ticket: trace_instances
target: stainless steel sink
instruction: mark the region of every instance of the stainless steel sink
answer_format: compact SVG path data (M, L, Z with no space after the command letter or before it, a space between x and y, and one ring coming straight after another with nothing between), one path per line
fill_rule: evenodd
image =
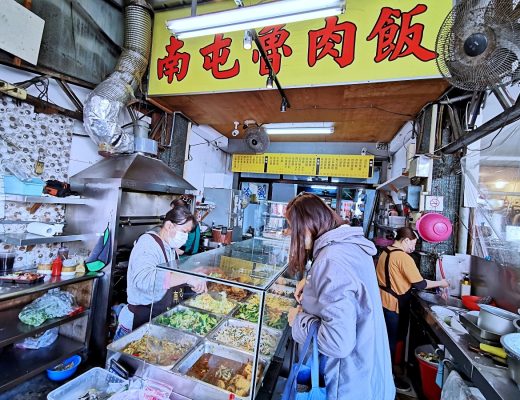
M464 307L461 300L457 298L451 296L446 300L439 295L427 292L420 291L416 293L421 299L429 303L445 306L453 307L457 308L464 309Z

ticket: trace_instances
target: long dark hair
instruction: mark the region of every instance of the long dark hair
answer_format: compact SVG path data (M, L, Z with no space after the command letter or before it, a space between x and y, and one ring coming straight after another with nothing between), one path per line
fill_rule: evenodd
M196 219L193 215L188 208L181 206L175 206L166 214L163 222L163 226L166 221L169 221L177 225L183 225L191 221L195 227L197 223Z
M291 232L291 241L289 259L289 268L292 273L303 272L304 268L312 253L305 249L305 235L308 230L312 243L325 233L340 226L344 223L339 215L333 210L320 198L314 194L306 193L302 193L289 202L286 212L286 217L290 226Z
M418 239L418 235L417 234L412 228L408 227L402 227L394 231L394 237L396 241L400 241L406 239L414 240Z

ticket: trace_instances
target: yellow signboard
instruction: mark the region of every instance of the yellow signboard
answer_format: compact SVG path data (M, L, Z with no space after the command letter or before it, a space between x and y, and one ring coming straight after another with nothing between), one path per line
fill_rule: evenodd
M369 178L373 176L374 162L374 156L348 155L332 155L298 154L266 153L261 155L234 154L232 162L232 172L239 172L295 175L360 178Z
M404 80L439 76L436 66L435 40L441 24L453 5L453 0L348 0L343 15L257 29L259 38L278 77L284 88L364 82ZM265 89L268 71L255 46L248 51L243 48L243 31L179 40L171 36L165 25L168 20L190 16L190 8L155 12L149 83L149 95L167 95ZM237 7L233 0L226 0L215 3L198 5L197 14L203 14ZM260 0L250 0L246 6L255 5Z

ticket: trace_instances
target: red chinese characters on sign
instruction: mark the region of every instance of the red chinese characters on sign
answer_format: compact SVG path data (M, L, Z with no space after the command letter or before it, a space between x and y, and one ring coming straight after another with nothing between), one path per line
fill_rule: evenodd
M356 32L357 28L355 24L351 22L343 22L338 24L338 16L326 18L325 27L317 30L310 30L308 33L308 65L312 67L321 59L328 55L331 56L338 65L343 68L349 65L354 61Z
M158 79L162 79L166 75L168 83L172 83L174 78L180 82L186 77L188 70L190 59L190 54L185 52L178 51L184 46L184 42L175 38L176 37L171 36L169 45L165 46L167 53L166 57L157 60L157 73Z
M377 64L387 58L392 61L398 58L413 55L420 60L424 62L432 60L437 56L435 52L427 49L421 45L424 29L424 25L418 23L412 24L412 18L423 13L427 10L427 6L423 4L419 4L408 12L403 12L398 9L394 9L387 7L382 8L380 15L372 31L367 38L369 42L377 37L377 52L374 59ZM396 22L400 18L401 26Z
M240 71L240 66L239 61L235 59L232 67L224 70L219 69L227 63L230 53L230 47L232 42L232 38L226 38L221 34L215 35L212 43L204 47L199 50L200 54L204 57L203 68L208 71L211 70L212 74L215 79L227 79L232 78L238 75Z
M266 27L259 31L258 36L264 50L274 70L275 74L278 74L281 68L282 54L285 58L291 56L293 51L291 47L285 44L290 35L290 34L284 27L285 25ZM260 75L269 75L269 70L264 60L262 59L258 50L254 50L252 54L252 59L255 64L260 60Z

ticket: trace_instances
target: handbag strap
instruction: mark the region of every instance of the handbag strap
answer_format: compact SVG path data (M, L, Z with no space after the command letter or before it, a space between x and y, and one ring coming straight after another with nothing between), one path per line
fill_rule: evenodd
M312 338L313 346L312 359L311 374L311 378L312 388L319 388L319 363L318 340L317 336L318 334L318 325L316 323L312 325L317 327L313 331Z
M306 355L309 349L310 345L314 338L316 338L319 325L319 323L315 322L311 324L308 334L305 341L301 352L302 356L300 357L296 368L294 372L294 381L292 382L292 386L296 387L298 374L303 364ZM315 359L318 360L318 357L313 357L313 367L314 365ZM316 352L317 350L317 340L313 340L316 344ZM319 364L317 364L318 368L319 370ZM318 387L318 384L315 385ZM318 374L318 372L315 373Z

